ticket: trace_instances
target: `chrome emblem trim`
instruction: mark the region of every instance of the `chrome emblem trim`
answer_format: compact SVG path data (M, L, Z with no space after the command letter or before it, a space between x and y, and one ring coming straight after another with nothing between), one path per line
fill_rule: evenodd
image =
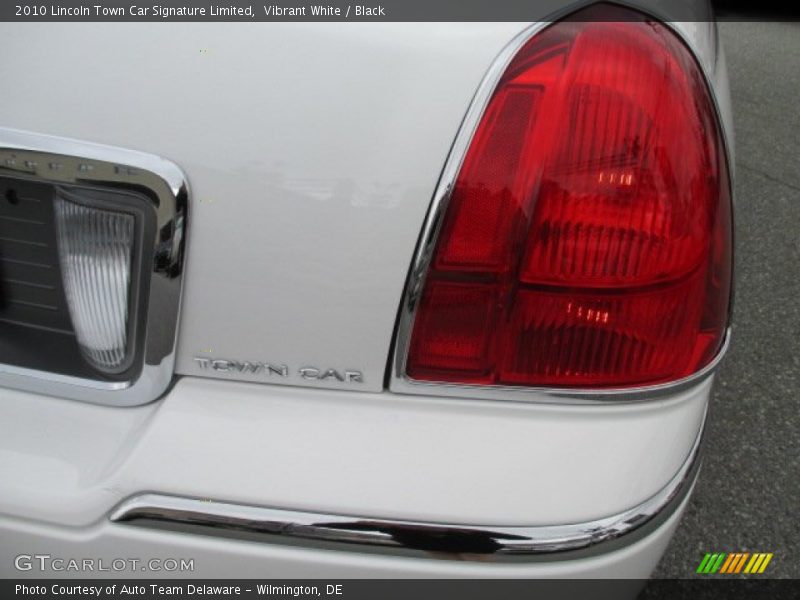
M266 377L275 377L288 378L292 375L290 368L285 364L260 361L244 361L221 358L214 358L206 356L196 356L192 358L200 370L234 374L238 373L252 375L262 375ZM331 368L324 369L312 366L302 366L296 372L299 377L309 381L330 382L337 381L341 383L363 383L364 379L362 371L349 369L342 370Z
M224 359L216 359L205 357L193 357L193 360L201 370L210 370L220 372L225 372L257 374L273 375L283 377L288 377L289 371L287 366L255 361L240 361Z

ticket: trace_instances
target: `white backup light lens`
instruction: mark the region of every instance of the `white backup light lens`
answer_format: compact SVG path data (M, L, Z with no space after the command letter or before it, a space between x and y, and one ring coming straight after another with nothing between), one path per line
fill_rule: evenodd
M91 207L75 200L65 190L59 190L55 202L58 250L64 287L70 314L79 345L90 363L99 370L111 372L120 370L126 362L130 283L135 224L134 215Z

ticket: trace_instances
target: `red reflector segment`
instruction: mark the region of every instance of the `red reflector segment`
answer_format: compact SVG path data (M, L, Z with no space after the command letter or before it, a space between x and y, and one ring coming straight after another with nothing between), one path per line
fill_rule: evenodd
M477 131L473 142L474 152L469 152L462 168L463 176L458 178L452 200L452 219L448 220L446 231L442 236L442 246L436 257L435 268L442 270L505 272L511 265L511 245L514 240L508 233L524 223L524 204L521 200L526 189L518 166L525 161L523 154L527 149L539 90L535 88L511 87L498 91L486 114L482 125Z
M497 295L495 286L454 283L439 281L429 281L421 301L420 326L425 328L427 335L417 337L412 354L414 362L410 366L417 372L430 372L432 377L441 370L459 374L460 380L479 381L491 381L493 362L490 357L493 325L492 321L495 317Z
M555 23L528 41L513 58L497 85L477 127L453 187L415 317L406 364L407 376L417 380L526 386L585 387L621 387L654 384L686 377L710 362L722 344L729 312L731 256L730 196L727 169L715 113L705 82L690 52L670 30L627 9L607 6L586 9L605 11L595 23L587 16Z

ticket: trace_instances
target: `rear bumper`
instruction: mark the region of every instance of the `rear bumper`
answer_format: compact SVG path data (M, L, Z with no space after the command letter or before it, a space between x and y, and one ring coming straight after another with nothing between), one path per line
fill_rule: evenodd
M646 578L656 566L676 528L689 498L685 498L664 522L639 539L613 548L606 544L597 545L595 554L576 558L566 554L543 555L534 561L500 561L445 557L410 557L373 552L336 550L279 543L239 540L104 522L85 528L73 529L0 517L0 577L168 577L315 578L338 579L373 577L378 578L603 578L636 579ZM102 565L95 562L90 570L69 569L69 559L80 561L87 557L102 560ZM49 555L45 569L40 568L40 560L34 557ZM191 568L181 570L180 562L191 560ZM24 567L30 565L29 571L15 568L15 562Z
M711 384L710 379L670 397L645 402L599 406L570 406L439 399L388 394L360 394L185 379L157 404L129 409L107 408L7 390L0 414L0 576L91 575L241 577L647 577L661 556L683 511L697 471L697 455ZM19 555L101 560L108 568L114 559L191 559L191 571L130 570L98 572L33 567L21 572L15 564Z

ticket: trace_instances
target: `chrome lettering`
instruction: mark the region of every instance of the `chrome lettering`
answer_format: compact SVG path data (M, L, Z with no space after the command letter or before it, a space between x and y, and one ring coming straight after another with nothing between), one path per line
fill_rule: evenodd
M226 373L261 374L267 377L275 376L285 378L290 377L290 370L287 365L258 361L243 361L199 356L191 358L200 370ZM297 373L301 378L312 381L327 381L334 380L344 383L363 383L363 372L356 370L348 370L340 371L333 368L321 369L309 366L298 368Z

